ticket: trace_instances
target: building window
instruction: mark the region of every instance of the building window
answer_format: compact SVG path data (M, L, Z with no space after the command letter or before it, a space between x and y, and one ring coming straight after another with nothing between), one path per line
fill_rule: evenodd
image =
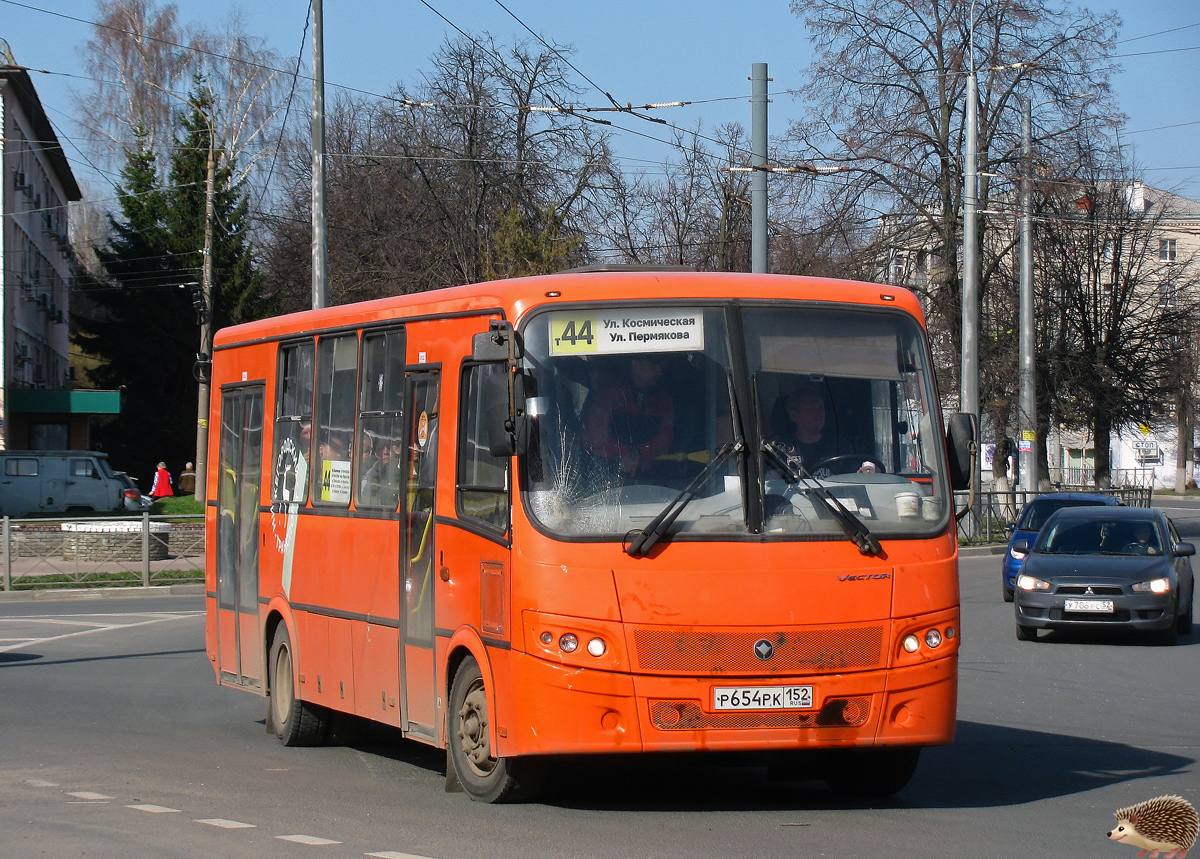
M1159 241L1159 260L1165 262L1175 262L1177 251L1175 239L1163 239Z
M1177 288L1175 284L1171 283L1163 283L1159 285L1159 298L1161 306L1165 308L1170 308L1175 306L1177 302Z

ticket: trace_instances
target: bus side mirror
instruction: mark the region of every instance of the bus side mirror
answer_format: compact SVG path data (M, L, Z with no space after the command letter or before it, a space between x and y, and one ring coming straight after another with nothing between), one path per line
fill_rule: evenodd
M949 461L949 474L951 485L954 490L966 490L972 488L975 474L975 460L977 452L977 419L974 414L961 413L950 416L947 427L946 442Z
M508 362L514 366L522 351L515 332L507 320L491 320L488 331L474 335L472 345L472 360L478 362Z
M489 452L495 457L508 457L525 453L526 421L524 386L524 376L519 373L490 373L484 377L482 385L483 411ZM512 388L510 397L510 379Z

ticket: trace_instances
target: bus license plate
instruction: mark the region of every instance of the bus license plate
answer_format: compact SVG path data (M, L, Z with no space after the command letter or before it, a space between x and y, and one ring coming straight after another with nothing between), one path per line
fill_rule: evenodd
M758 687L716 687L713 691L713 710L746 710L809 709L813 708L814 694L812 686L762 686Z
M1112 613L1114 610L1114 604L1112 600L1065 599L1064 610L1070 612L1079 612Z

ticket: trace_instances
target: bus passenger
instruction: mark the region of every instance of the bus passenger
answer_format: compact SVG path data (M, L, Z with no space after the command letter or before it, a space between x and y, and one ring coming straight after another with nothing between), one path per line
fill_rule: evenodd
M616 464L621 474L628 478L646 473L655 458L669 452L673 441L675 417L674 403L670 392L660 387L664 370L657 355L638 355L631 360L628 382L617 382L599 388L585 414L583 440L586 450Z

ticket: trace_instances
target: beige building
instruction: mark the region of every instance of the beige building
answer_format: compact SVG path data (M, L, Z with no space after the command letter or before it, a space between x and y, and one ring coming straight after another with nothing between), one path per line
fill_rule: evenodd
M89 447L90 416L119 412L118 391L73 391L69 346L69 290L74 264L68 220L68 204L81 199L80 189L26 69L14 64L6 45L0 40L0 163L3 167L0 179L0 244L2 300L0 304L0 447L11 449L76 449Z
M1157 291L1157 302L1176 302L1180 285L1194 282L1200 269L1200 202L1134 180L1123 189L1124 198L1133 213L1148 217L1156 229L1147 249L1149 258L1141 262L1148 288ZM1151 485L1162 489L1176 486L1179 428L1176 424L1154 428L1144 426L1114 434L1111 440L1111 464L1113 485ZM927 226L915 225L912 219L885 215L880 222L880 236L887 253L881 254L879 277L884 281L925 293L940 279L940 249L932 244ZM1067 484L1086 484L1092 480L1095 442L1084 433L1055 430L1048 441L1050 480ZM1006 198L993 201L986 235L993 247L1009 247L1015 255L1019 222L1015 200ZM1193 441L1186 446L1186 472L1190 477L1196 469ZM1087 198L1076 201L1080 211L1086 207ZM1200 396L1200 380L1194 382L1195 394ZM985 427L985 439L993 434Z

